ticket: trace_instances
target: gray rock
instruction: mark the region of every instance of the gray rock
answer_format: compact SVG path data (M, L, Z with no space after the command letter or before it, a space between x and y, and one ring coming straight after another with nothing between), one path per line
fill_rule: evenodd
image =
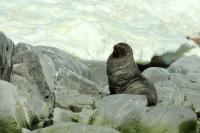
M8 81L10 81L10 77L12 68L12 58L14 46L14 44L10 39L6 37L4 33L0 31L0 79Z
M96 112L92 118L90 123L96 125L101 125L114 128L117 129L122 132L128 133L132 131L138 132L141 131L140 128L139 122L142 116L145 115L146 108L144 107L147 105L147 101L145 96L138 95L118 94L117 95L113 95L103 98L100 102L99 100L98 106L96 110Z
M55 108L54 111L53 120L55 125L57 123L68 122L78 122L79 121L79 117L73 112L72 111L58 108Z
M69 110L59 108L55 108L54 110L54 114L53 118L54 124L58 123L67 122L74 122L83 124L87 124L85 125L89 124L89 122L94 113L94 111L92 110L84 109L80 112L79 113L75 113Z
M166 106L167 105L183 105L184 101L184 94L181 90L181 89L176 86L172 81L168 80L164 80L164 81L157 82L156 81L155 86L157 90L158 96L158 105Z
M47 119L52 118L53 114L53 108L58 107L67 109L71 110L75 112L81 112L82 109L86 108L93 109L93 105L95 101L99 96L99 89L97 85L89 79L89 74L88 67L85 65L80 63L77 59L61 50L55 48L49 47L41 47L43 46L34 47L30 45L22 43L19 43L16 47L14 52L13 61L13 73L11 77L11 82L17 86L20 95L28 99L29 104L34 108L32 110L39 121L45 121L46 117Z
M77 114L79 118L79 123L83 124L87 124L85 125L90 124L91 120L91 119L93 116L95 112L95 110L85 109L83 109L82 112L80 112Z
M197 71L194 73L192 68L196 66L196 71L198 67L198 60L200 59L195 56L189 56L191 57L186 57L182 58L173 64L171 65L177 66L175 65L179 64L181 69L173 69L178 71L170 71L174 73L172 73L166 72L168 71L162 68L150 68L146 70L143 72L146 77L151 81L153 82L156 88L158 93L158 97L159 105L164 105L162 106L171 105L177 105L191 107L195 110L196 114L200 112L200 73ZM193 64L189 66L190 65L181 64L185 62L183 61L189 61L190 63L195 62L193 66ZM190 66L191 67L191 71L187 70ZM170 66L169 71L173 68L175 68Z
M71 71L85 78L89 78L89 74L90 75L88 67L81 63L80 62L79 60L66 52L56 48L45 46L37 46L39 47L35 47L39 53L43 53L43 54L48 56L52 61L55 67L56 72L57 71L59 70L61 66L65 66L63 67L66 68Z
M143 70L143 74L149 81L154 83L157 82L165 80L168 80L170 74L166 69L157 67L152 67L150 68L149 68L144 71Z
M5 81L0 80L0 132L3 133L20 133L22 127L27 127L28 125L27 121L26 120L25 113L21 104L20 103L19 98L16 91L16 87L9 83Z
M48 117L50 113L50 109L47 103L43 98L40 93L37 89L38 89L36 84L30 80L26 79L26 78L21 76L17 74L15 74L11 76L11 82L16 85L18 86L16 90L17 90L18 94L25 99L26 99L29 107L30 105L28 112L32 112L31 113L30 121L31 125L35 126L38 122L43 120ZM26 71L25 68L24 70ZM31 128L33 128L32 126Z
M171 74L170 77L170 81L172 81L179 89L180 87L180 90L184 95L183 105L185 106L189 106L193 108L195 111L196 112L200 112L200 81L199 76L200 78L200 73L194 74L196 73L190 73L185 75L177 74Z
M93 109L93 106L96 99L98 99L99 93L99 91L96 85L92 82L84 78L79 75L68 70L62 69L60 69L59 73L58 71L56 90L55 94L56 96L56 106L59 107L63 108L67 108L75 112L82 112L80 111L84 108L89 109Z
M143 126L144 131L148 131L148 133L196 133L197 129L197 120L196 115L191 109L179 106L167 106L163 107L155 107L142 118L141 123Z
M31 123L37 124L37 122L45 120L45 118L47 118L51 115L53 111L55 98L54 94L52 90L54 89L52 83L50 83L52 77L50 72L51 70L48 65L48 58L43 57L43 55L36 53L32 47L33 46L25 45L22 47L17 46L14 55L13 62L15 63L13 66L13 72L11 76L11 82L19 88L17 90L20 96L26 98L30 106L32 106L31 111L34 112L34 116ZM48 69L49 71L45 70L43 69Z
M178 73L182 74L193 73L200 73L200 58L198 56L194 56L195 55L191 56L186 56L181 58L172 64L171 65L168 69L170 73Z
M111 94L110 93L110 92L108 88L109 88L108 85L108 78L106 72L106 62L102 61L87 60L84 60L80 61L80 62L85 65L89 68L89 77L88 79L94 82L98 85L103 96Z
M119 132L111 128L99 126L93 126L83 125L75 123L58 123L60 124L56 124L47 128L41 129L31 132L32 133L119 133Z
M31 131L27 129L23 128L22 129L22 133L30 133Z

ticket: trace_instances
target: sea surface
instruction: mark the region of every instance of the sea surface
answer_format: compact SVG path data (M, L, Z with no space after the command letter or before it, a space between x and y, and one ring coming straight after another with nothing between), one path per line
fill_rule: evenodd
M195 36L200 32L200 19L199 15L200 11L200 0L192 0L188 1L180 0L15 0L11 1L5 0L1 0L0 5L0 30L2 31L17 44L19 42L24 42L35 46L42 45L56 47L72 54L78 58L85 59L106 60L112 50L113 45L119 42L125 42L131 45L133 49L135 58L137 62L145 63L149 62L154 55L161 55L170 52L175 52L183 45L190 47L196 45L191 41L189 41L184 37L188 35ZM190 53L199 54L199 48L196 48Z

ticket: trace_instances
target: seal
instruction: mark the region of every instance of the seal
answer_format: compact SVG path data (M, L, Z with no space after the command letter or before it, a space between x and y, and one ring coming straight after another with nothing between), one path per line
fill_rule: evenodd
M148 105L149 106L156 105L157 101L158 98L156 89L152 83L142 75L138 68L138 67L135 62L133 57L133 53L132 49L128 44L124 43L119 43L115 45L114 46L113 51L109 57L108 56L107 65L107 73L109 86L110 94L132 94L145 95L147 99Z

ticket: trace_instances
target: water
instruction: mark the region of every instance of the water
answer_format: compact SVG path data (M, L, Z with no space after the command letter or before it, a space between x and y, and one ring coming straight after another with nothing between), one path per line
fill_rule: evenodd
M194 45L193 41L189 41L184 37L187 35L195 35L199 32L200 26L200 19L199 15L200 9L200 0L194 0L187 1L179 0L166 0L162 1L154 0L125 0L121 1L117 0L41 0L17 0L11 1L5 0L1 0L0 9L0 30L2 31L16 43L19 42L23 42L35 45L44 45L56 47L64 50L79 58L85 59L106 60L112 50L113 45L119 42L125 42L131 45L133 49L136 62L145 63L149 62L154 55L161 55L167 52L171 51L175 52L181 45L185 44L189 46ZM200 53L198 47L192 52L196 54Z

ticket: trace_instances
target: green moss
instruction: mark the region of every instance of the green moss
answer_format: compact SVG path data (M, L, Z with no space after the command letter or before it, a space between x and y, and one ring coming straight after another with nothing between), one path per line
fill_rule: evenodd
M144 127L139 123L135 121L133 122L126 123L122 125L119 125L121 126L116 129L122 133L149 133L148 129Z
M72 118L71 116L71 121L77 123L79 123L80 119L78 116L73 116Z
M197 121L195 120L189 120L187 121L186 121L180 125L179 129L179 133L196 133L197 129Z
M17 123L13 123L11 126L11 124L7 124L4 122L0 121L0 133L20 133L21 131L22 130L17 127Z
M94 124L95 118L96 117L92 116L89 118L88 125L90 125Z

